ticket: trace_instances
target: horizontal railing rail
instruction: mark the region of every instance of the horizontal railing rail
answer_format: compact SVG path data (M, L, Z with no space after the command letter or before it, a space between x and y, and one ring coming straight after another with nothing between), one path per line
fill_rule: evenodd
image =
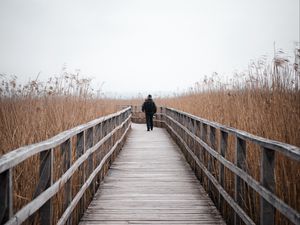
M214 185L218 192L217 205L219 208L223 207L224 200L228 203L235 212L234 219L234 224L240 224L240 219L246 224L255 224L243 208L243 200L240 194L243 190L243 181L260 195L260 225L275 224L275 209L295 224L300 224L300 213L291 207L277 196L275 194L275 177L274 173L276 153L280 153L289 159L298 162L300 161L300 150L298 147L256 136L249 133L200 118L182 111L170 108L162 108L161 112L165 126L179 144L185 151L187 159L196 172L200 169L204 175L208 178L208 192L210 192L210 188ZM247 173L246 158L247 151L246 146L246 140L259 146L261 150L260 171L260 182L256 181L252 176ZM235 175L234 183L235 181L234 198L225 190L225 167ZM228 136L229 134L235 137L235 163L230 162L225 156L228 146ZM212 159L215 159L220 164L217 179L212 172ZM208 156L206 166L204 162L204 151ZM216 146L217 137L219 141L219 146Z
M127 108L111 115L105 116L61 133L45 141L35 144L19 148L0 157L0 224L20 224L26 221L31 220L34 213L39 212L40 224L53 224L53 197L63 189L64 194L63 205L63 212L56 224L71 224L78 221L71 216L74 209L79 206L81 215L89 203L85 196L87 191L93 195L102 178L101 172L106 166L108 167L122 147L131 124L131 107ZM14 186L13 183L13 169L21 163L31 157L39 155L39 161L36 166L39 168L40 175L34 195L31 201L15 213L13 205ZM60 154L63 161L63 174L59 176L57 180L54 180L54 160L55 156ZM76 171L80 173L80 186L77 193L72 193L72 189L71 180ZM74 136L76 139L76 143L71 143ZM60 148L60 152L56 152L57 148ZM75 151L75 155L71 154ZM71 161L75 158L74 162Z

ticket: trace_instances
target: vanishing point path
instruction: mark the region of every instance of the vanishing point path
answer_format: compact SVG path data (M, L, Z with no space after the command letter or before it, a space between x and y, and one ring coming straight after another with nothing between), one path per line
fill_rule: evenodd
M108 173L90 205L81 220L80 225L97 224L112 224L116 225L127 224L225 224L222 218L212 202L202 187L186 161L179 148L171 138L166 130L161 128L156 128L151 132L147 132L145 125L132 124L132 129L121 152L112 165Z

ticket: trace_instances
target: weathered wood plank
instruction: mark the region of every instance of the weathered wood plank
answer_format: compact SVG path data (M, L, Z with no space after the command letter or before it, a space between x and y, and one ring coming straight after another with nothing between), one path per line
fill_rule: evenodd
M221 131L220 134L220 147L219 145L220 154L224 159L226 156L228 141L228 133ZM219 182L223 189L225 186L225 169L224 165L220 162L219 163ZM224 207L222 207L224 203L224 200L221 194L219 194L219 198L218 207L221 211L221 213Z
M120 223L131 224L127 221L132 221L133 224L148 224L154 221L168 224L187 224L191 221L191 224L225 224L220 215L192 172L189 166L181 154L179 149L170 138L168 134L165 130L156 128L151 132L147 132L145 125L133 125L133 128L124 146L123 150L113 164L106 178L98 191L81 221L80 224L116 224Z
M85 140L85 131L83 131L77 134L76 153L76 155L75 156L77 161L85 152L85 145L86 147ZM78 171L79 173L80 187L81 189L86 180L85 172L85 168L84 164L79 166ZM80 218L82 214L83 216L84 211L85 199L84 195L80 200L79 205L79 210L78 221ZM99 140L100 141L101 137Z
M9 169L0 174L0 219L0 223L2 224L7 221L12 217L13 211L13 174L12 169Z
M262 149L261 164L261 184L268 190L273 193L274 193L275 189L275 182L274 169L275 153L274 151L269 149L264 148ZM263 225L270 225L275 224L275 209L272 204L271 204L261 197L260 202L260 224Z
M61 145L61 150L63 154L63 161L64 173L69 169L71 165L72 155L72 146L71 139L69 139L62 144ZM66 210L70 203L72 199L72 194L71 179L69 179L66 183L64 187L64 199L63 206L64 210ZM67 220L67 225L71 224L71 219L69 218L68 222Z
M244 140L237 137L236 138L235 158L235 164L236 166L244 171L246 171L246 143ZM234 197L237 204L243 207L243 203L244 185L243 180L237 175L235 175L235 186ZM241 221L237 213L235 213L234 218L234 224L236 225L240 225L241 223Z
M39 190L39 194L47 188L51 186L53 183L53 174L54 176L53 169L53 159L54 161L53 149L49 149L51 150L45 151L40 153L41 162L40 169L40 178L42 185L43 189ZM48 225L52 225L53 215L53 206L52 199L49 199L40 209L40 223L43 224Z

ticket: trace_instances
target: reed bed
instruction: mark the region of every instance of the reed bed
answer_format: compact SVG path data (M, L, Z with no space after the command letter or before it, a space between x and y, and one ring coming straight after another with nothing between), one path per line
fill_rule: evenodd
M41 82L37 80L31 81L24 85L17 84L17 77L7 77L1 74L0 95L0 156L16 148L45 140L63 131L88 122L99 117L115 112L117 110L118 100L95 96L91 87L91 80L79 78L77 74L64 73L59 76L50 78L47 82ZM24 161L13 169L14 205L14 212L16 212L36 197L35 193L39 176L39 155L30 158ZM64 195L63 191L54 197L54 223L56 223L63 212L62 209ZM63 160L60 154L60 149L56 149L54 157L54 180L62 176ZM73 194L77 194L80 180L77 173L72 180ZM38 212L24 223L26 224L38 224L39 213ZM78 214L73 217L78 218ZM72 143L76 143L75 139Z

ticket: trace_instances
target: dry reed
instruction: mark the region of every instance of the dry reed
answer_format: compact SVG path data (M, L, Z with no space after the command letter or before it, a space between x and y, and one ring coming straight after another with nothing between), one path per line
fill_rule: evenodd
M31 81L24 85L17 85L17 77L7 77L1 74L0 95L0 156L16 148L45 140L63 131L116 111L117 100L102 98L97 98L92 94L92 90L90 84L91 80L79 78L77 74L64 73L58 77L51 78L45 83L35 80ZM39 178L39 156L33 156L21 163L13 169L14 203L14 212L16 212L32 200L35 196L35 192ZM62 212L63 193L59 193L54 198L54 222L57 221ZM63 166L60 154L55 154L54 171L54 178L61 175ZM78 177L75 175L72 181L74 194L78 192ZM37 224L38 217L38 212L25 223L27 224ZM60 153L59 148L55 152Z

